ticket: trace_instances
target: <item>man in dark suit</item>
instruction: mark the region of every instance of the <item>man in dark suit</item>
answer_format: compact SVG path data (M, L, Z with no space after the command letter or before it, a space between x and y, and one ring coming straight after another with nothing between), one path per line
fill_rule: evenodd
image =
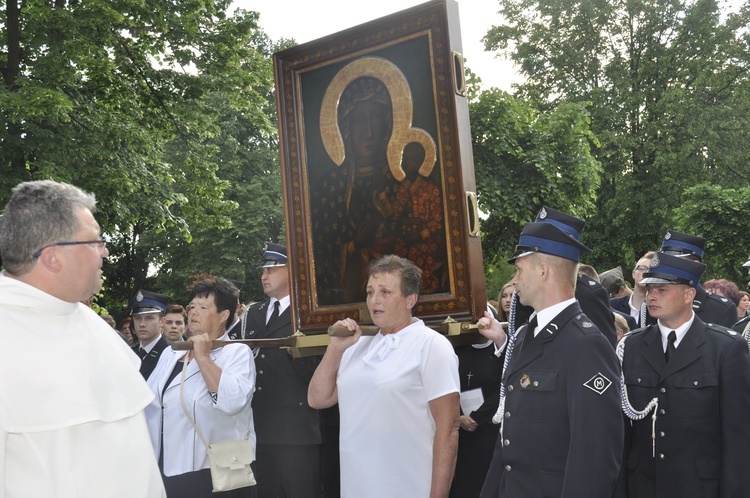
M252 403L257 439L256 475L259 498L314 498L318 490L319 470L320 424L318 411L310 408L307 402L308 385L318 363L318 358L293 359L284 349L266 348L258 351L255 358L257 375L255 392ZM286 247L268 242L262 257L262 282L264 291L270 300L252 305L246 310L242 322L242 337L246 339L279 338L292 335L288 273Z
M642 319L645 315L646 311L643 305L645 298L645 287L641 282L643 278L643 274L648 270L651 259L655 253L653 251L649 251L638 260L631 274L634 282L633 292L628 296L617 297L610 299L610 306L615 310L631 316L636 322L636 327L631 327L631 331L642 325Z
M519 330L517 337L506 337L499 323L486 314L479 322L481 332L501 348L508 347L506 365L502 380L505 396L501 398L498 419L502 420L501 431L481 494L482 498L513 497L609 497L614 489L622 459L623 427L617 383L619 367L613 347L585 314L574 297L580 252L590 250L565 232L550 223L527 223L522 232L512 260L517 270L514 280L520 303L534 308L530 323Z
M165 324L165 316L170 300L168 296L144 290L139 290L131 304L131 315L133 319L134 332L140 342L131 348L141 359L140 372L146 380L154 369L162 352L169 344L162 334L162 328Z
M745 497L750 489L750 451L750 433L747 429L747 417L750 412L750 355L746 344L736 333L721 326L704 323L694 310L693 304L699 280L705 270L703 263L662 253L656 253L643 279L647 292L646 300L650 315L659 321L625 337L620 347L624 349L622 369L630 405L624 412L634 420L631 433L626 435L627 477L628 496L662 498L716 498ZM649 412L656 409L655 422Z

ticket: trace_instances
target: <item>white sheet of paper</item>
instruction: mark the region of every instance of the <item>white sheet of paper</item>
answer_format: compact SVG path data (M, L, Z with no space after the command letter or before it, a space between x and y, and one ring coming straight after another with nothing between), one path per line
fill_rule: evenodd
M480 407L484 403L484 398L480 387L472 390L465 391L460 393L460 404L463 414L468 415Z

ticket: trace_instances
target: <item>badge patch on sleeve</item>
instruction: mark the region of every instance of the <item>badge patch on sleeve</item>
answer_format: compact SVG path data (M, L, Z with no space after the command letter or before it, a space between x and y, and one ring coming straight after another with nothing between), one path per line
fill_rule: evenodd
M582 385L601 395L609 388L612 383L609 379L602 374L598 373Z

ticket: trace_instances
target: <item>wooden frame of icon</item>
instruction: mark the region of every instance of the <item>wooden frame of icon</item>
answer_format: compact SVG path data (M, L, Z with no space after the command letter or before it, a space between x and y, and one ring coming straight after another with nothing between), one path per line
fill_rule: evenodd
M293 326L305 333L323 332L336 321L348 316L369 323L366 305L367 264L385 254L395 254L411 260L422 269L422 292L413 313L432 325L450 317L458 321L477 320L485 310L485 292L468 113L457 6L455 0L436 0L275 54L274 60L287 242L290 270Z

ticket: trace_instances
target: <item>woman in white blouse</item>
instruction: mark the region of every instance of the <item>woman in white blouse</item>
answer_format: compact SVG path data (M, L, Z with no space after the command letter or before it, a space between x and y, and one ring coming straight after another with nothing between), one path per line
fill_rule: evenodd
M191 292L191 301L187 309L193 350L188 352L165 349L148 383L157 398L146 408L149 430L169 498L188 497L194 498L220 496L235 498L253 498L257 496L256 486L220 493L213 493L209 462L205 447L185 413L180 398L180 384L184 361L188 361L184 389L184 401L196 424L209 444L246 439L255 454L255 437L251 407L256 375L252 350L244 345L229 345L211 350L211 340L228 339L226 332L227 324L233 322L237 303L236 287L224 278L212 277L196 283Z
M375 261L368 267L367 304L373 322L381 329L376 336L362 337L358 324L350 318L336 323L355 333L349 337L332 337L326 352L310 383L308 397L310 406L320 409L339 404L340 420L341 497L346 498L428 498L447 497L455 465L458 435L459 403L459 386L457 358L448 340L411 315L418 298L422 273L411 261L391 255Z

